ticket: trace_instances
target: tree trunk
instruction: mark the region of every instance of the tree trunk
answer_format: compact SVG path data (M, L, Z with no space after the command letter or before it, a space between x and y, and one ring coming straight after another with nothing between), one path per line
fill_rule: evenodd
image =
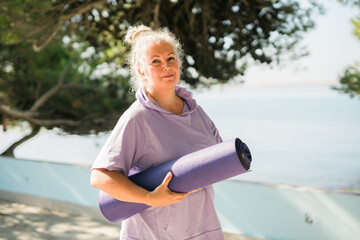
M25 136L16 142L12 144L9 148L2 153L1 156L15 157L14 152L15 148L19 146L21 144L38 134L41 128L42 127L37 125L32 127L32 130L30 134Z

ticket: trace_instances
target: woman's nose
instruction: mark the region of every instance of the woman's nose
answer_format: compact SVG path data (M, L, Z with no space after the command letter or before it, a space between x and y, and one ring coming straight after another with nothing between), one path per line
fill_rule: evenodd
M166 71L167 70L173 66L173 63L168 61L164 61L162 69L164 70L162 71Z

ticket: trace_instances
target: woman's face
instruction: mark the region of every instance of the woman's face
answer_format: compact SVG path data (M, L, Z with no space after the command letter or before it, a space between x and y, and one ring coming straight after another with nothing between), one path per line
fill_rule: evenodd
M172 45L166 42L152 43L145 53L145 60L141 69L138 69L139 72L145 80L146 84L147 91L158 91L169 90L174 89L179 80L179 65L178 60Z

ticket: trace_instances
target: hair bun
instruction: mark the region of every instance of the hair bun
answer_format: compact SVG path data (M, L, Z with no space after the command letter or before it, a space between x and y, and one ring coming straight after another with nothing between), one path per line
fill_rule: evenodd
M125 38L125 42L129 44L134 44L139 35L145 32L151 31L151 28L148 27L144 25L138 25L133 27L128 30L126 35Z

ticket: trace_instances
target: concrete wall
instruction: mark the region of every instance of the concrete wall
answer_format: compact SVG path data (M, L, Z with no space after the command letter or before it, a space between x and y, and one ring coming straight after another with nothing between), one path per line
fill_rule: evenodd
M75 214L81 214L90 216L100 220L106 221L99 210L97 201L98 191L90 186L89 182L90 174L90 166L71 165L67 164L17 159L5 157L0 157L0 199L20 202L74 213Z
M360 194L341 191L327 191L311 188L244 182L233 180L227 180L214 185L216 194L215 199L215 204L224 232L237 233L271 239L308 239L345 240L359 239L360 233ZM76 214L86 214L105 221L98 208L97 196L98 191L89 185L90 167L38 161L33 161L0 157L0 198L72 212Z
M299 240L309 239L322 240L355 240L360 239L360 194L341 191L327 191L311 188L265 184L247 183L236 181L223 181L215 185L216 196L215 203L224 231L235 233L240 233L252 236L265 237L270 239Z
M38 161L33 161L1 157L0 160L0 167L1 171L0 178L0 189L27 194L68 202L89 206L97 206L97 190L90 187L89 182L90 172L89 167Z

